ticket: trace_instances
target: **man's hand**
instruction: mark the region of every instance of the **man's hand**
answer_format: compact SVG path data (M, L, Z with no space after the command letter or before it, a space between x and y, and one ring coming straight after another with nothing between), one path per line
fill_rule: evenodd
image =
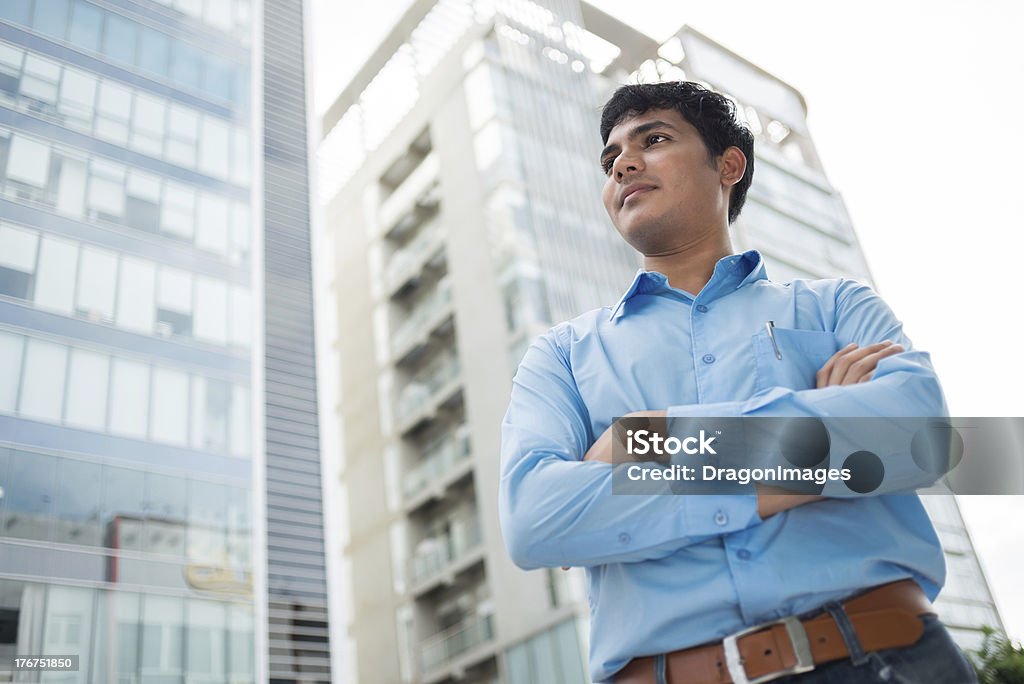
M817 389L831 386L850 385L870 380L879 360L903 351L903 347L898 344L893 344L889 339L879 343L861 348L852 343L836 352L816 374Z

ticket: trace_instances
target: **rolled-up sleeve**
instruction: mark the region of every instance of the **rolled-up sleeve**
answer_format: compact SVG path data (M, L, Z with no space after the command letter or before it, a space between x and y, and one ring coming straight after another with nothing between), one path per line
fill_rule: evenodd
M634 562L665 557L685 546L761 523L757 510L757 498L751 486L748 494L721 496L696 496L674 495L669 484L645 485L644 494L612 493L613 468L627 466L582 460L595 437L591 434L589 414L577 388L556 328L535 341L524 357L514 379L510 403L502 425L501 477L499 487L499 516L505 542L514 563L525 569L563 565L586 566L618 562Z

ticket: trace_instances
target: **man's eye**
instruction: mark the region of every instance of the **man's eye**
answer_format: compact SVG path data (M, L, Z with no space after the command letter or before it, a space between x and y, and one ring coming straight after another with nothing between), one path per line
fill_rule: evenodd
M661 134L653 134L647 138L648 145L650 145L663 140L667 140L667 137Z
M613 156L601 161L600 165L603 173L607 175L611 170L614 160Z

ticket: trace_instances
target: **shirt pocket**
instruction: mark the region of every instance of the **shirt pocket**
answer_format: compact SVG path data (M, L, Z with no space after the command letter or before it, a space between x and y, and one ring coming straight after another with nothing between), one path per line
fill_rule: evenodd
M804 330L776 327L772 329L774 345L766 327L752 337L757 370L756 387L757 391L775 387L783 387L796 390L816 388L816 374L839 347L834 333L827 331Z

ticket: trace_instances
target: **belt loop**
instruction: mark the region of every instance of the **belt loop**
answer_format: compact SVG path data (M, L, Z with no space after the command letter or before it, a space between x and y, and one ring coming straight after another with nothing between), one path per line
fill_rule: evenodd
M663 653L656 656L655 657L654 667L656 684L667 684L666 659L666 655Z
M824 606L836 623L849 652L853 666L859 666L868 661L870 657L863 650L852 624L840 601L831 601Z

